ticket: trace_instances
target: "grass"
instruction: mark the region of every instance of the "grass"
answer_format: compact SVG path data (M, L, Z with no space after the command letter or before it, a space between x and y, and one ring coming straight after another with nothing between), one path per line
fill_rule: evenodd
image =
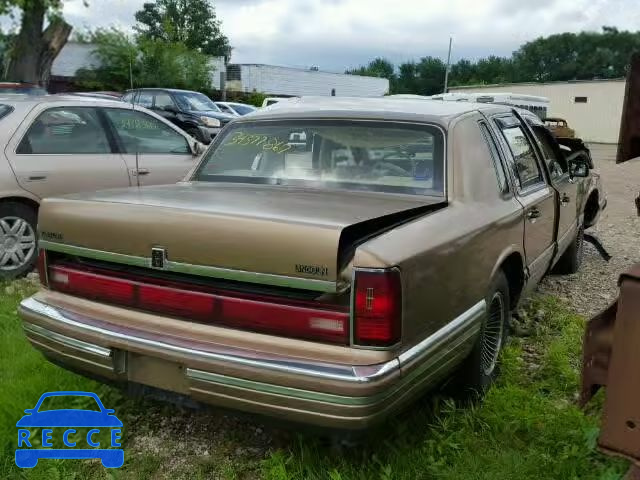
M35 288L28 280L0 286L0 448L0 478L48 479L53 478L102 479L197 478L245 479L264 478L268 480L305 479L345 480L350 479L438 479L491 480L510 479L614 480L622 478L627 466L624 462L607 458L597 452L596 443L602 397L597 398L585 414L575 405L578 391L581 342L585 319L571 313L563 304L551 297L537 297L531 303L518 330L528 332L528 337L513 338L504 353L500 380L489 392L484 402L472 407L459 405L442 393L433 393L409 412L371 433L360 447L339 451L313 436L290 434L285 441L268 448L265 453L247 453L249 427L212 429L204 435L217 438L214 451L188 455L184 443L161 440L159 449L144 443L134 445L127 427L151 438L160 434L164 420L176 416L176 407L155 405L122 397L118 391L70 373L47 362L26 342L16 315L17 302ZM143 419L124 423L125 466L118 470L107 470L94 461L41 461L35 469L22 471L13 464L16 435L15 424L24 409L33 406L42 393L51 390L88 390L97 392L108 407L115 408L119 417Z

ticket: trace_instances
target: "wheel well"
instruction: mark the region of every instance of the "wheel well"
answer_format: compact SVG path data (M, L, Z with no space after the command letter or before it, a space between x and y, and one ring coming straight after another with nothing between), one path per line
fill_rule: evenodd
M29 207L33 209L37 213L39 208L39 204L35 201L31 199L24 197L5 197L0 199L0 204L8 202L20 203Z
M521 255L518 253L512 253L502 262L501 269L505 274L509 286L510 306L513 311L517 305L524 286L524 266Z
M599 206L599 192L595 189L590 195L586 203L584 213L584 224L588 226L592 223L596 216L598 212Z

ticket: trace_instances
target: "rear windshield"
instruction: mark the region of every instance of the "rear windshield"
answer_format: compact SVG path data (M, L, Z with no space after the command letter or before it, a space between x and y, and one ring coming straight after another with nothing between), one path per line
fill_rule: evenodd
M6 116L11 112L13 108L7 105L1 104L0 105L0 119L4 118Z
M442 131L434 126L390 122L318 120L314 121L290 121L241 123L233 125L221 134L212 149L208 151L193 179L198 181L235 182L301 186L320 189L325 188L439 196L444 196L444 140Z

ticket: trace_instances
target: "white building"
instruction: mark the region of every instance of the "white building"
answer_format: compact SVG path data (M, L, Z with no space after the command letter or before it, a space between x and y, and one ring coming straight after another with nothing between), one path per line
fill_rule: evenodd
M389 90L389 79L319 71L318 69L302 69L260 64L228 64L227 69L227 90L249 93L254 91L275 96L360 96L364 97L385 95Z
M625 79L613 80L573 81L566 82L530 83L460 87L451 87L449 91L454 92L480 93L485 92L507 92L547 97L550 101L548 116L565 118L571 128L575 129L577 135L589 142L610 143L618 143L618 139L625 91Z

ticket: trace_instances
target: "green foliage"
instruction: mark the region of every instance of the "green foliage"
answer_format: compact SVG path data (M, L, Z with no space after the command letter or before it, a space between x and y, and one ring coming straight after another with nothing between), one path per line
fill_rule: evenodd
M207 55L189 48L181 43L169 43L161 40L140 38L136 40L115 28L95 31L90 37L90 42L97 46L93 54L96 65L92 68L79 69L77 73L77 83L84 88L96 90L125 90L131 86L131 71L134 87L170 87L201 91L210 89L213 70Z
M135 28L141 37L147 40L154 40L174 44L183 44L189 48L211 56L221 56L230 57L231 49L228 39L221 31L221 23L216 16L215 9L209 0L156 0L155 3L149 2L144 3L143 8L135 13L135 18L138 23Z
M450 86L520 82L533 82L579 80L585 80L597 78L618 78L625 77L631 53L640 50L640 32L620 31L612 27L603 27L602 32L562 33L524 43L510 58L491 56L473 62L463 58L451 66L449 81ZM367 65L348 71L348 73L389 78L391 85L391 93L412 93L424 95L431 95L442 92L444 85L445 65L442 60L432 57L423 57L418 62L412 61L400 64L397 69L388 61L378 58Z

